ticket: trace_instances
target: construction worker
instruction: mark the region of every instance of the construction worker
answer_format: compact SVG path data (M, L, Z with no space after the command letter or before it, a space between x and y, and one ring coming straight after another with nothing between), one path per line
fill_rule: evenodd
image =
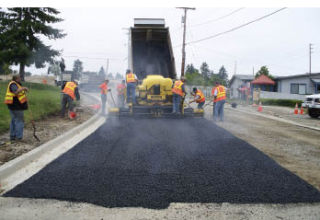
M23 136L24 122L24 113L23 111L28 109L28 105L27 100L26 93L29 89L26 87L22 87L21 82L21 77L18 75L14 75L8 85L5 98L5 104L7 104L9 111L11 119L10 128L10 139L11 141L16 140L22 140Z
M101 114L104 115L105 113L105 109L107 98L107 92L112 90L110 89L108 89L108 85L109 81L107 78L99 87L101 90L101 96L102 110Z
M181 76L180 80L175 81L172 88L173 98L173 108L172 113L175 114L180 114L180 110L181 98L184 98L186 94L184 82L185 82L185 77L183 76Z
M219 117L220 121L223 121L224 119L224 106L226 99L226 88L218 82L215 83L216 86L212 89L212 93L214 105L213 114L214 121L217 121Z
M61 88L62 90L62 99L61 103L62 107L61 112L61 117L64 117L65 115L66 106L68 105L69 114L71 112L73 112L73 102L76 98L76 100L80 100L80 94L78 88L78 83L75 79L74 81L64 82Z
M124 106L124 102L125 98L124 95L126 87L125 84L125 80L121 80L123 81L119 84L117 86L118 105L119 107L123 107Z
M127 90L127 103L129 103L131 98L131 101L134 105L135 103L135 94L137 79L136 75L134 73L133 74L129 68L126 72L126 76Z
M194 100L190 101L189 103L195 102L199 104L198 105L197 108L200 109L202 109L205 103L205 97L203 93L199 88L198 90L195 86L193 89L193 91L192 95L194 96Z

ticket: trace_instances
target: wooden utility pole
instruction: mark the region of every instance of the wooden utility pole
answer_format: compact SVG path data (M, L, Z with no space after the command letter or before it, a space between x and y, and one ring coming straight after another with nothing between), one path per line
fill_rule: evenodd
M183 9L184 11L183 24L184 22L183 38L182 51L182 55L181 72L181 76L184 76L185 62L185 46L186 30L186 22L187 14L187 10L195 10L195 8L183 7L176 7L179 9Z
M311 60L312 48L313 50L312 46L313 44L310 43L309 46L309 73L311 76Z

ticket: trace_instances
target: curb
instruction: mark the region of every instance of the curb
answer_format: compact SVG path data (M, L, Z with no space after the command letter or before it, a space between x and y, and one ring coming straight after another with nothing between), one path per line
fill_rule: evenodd
M315 127L311 126L305 125L288 120L269 115L265 115L260 113L256 113L242 110L230 108L227 108L234 111L238 111L239 112L253 115L263 117L269 119L271 119L277 121L282 122L293 125L309 129L317 131L320 131L320 128Z
M76 127L72 129L64 134L57 137L49 141L30 151L6 163L0 167L0 182L9 176L16 171L24 167L32 162L41 156L57 147L67 140L71 138L82 131L89 129L91 125L92 127L96 121L97 123L99 120L106 119L98 114L94 115L90 119ZM95 131L99 126L100 128L100 124L99 123L94 129ZM83 139L86 138L85 136Z

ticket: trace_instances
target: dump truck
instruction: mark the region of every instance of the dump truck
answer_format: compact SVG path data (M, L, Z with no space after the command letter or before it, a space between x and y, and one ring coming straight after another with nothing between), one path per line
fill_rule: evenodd
M134 105L130 104L124 108L115 108L109 109L109 114L124 116L124 115L133 116L172 117L172 85L177 77L174 58L170 36L168 27L165 27L165 23L164 19L136 18L134 20L134 27L130 27L129 34L128 67L132 72L136 74L139 83L136 87L136 102ZM182 100L181 107L181 116L203 116L203 110L194 109L185 105Z

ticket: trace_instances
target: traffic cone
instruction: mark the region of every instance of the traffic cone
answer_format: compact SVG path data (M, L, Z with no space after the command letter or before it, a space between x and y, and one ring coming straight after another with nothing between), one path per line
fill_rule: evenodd
M69 112L69 117L70 119L74 119L76 117L76 113L72 111Z
M298 104L296 103L294 111L294 114L298 114Z
M260 100L258 108L258 112L262 112L263 108L262 110L262 104Z
M304 114L304 110L301 104L300 113L302 116Z

